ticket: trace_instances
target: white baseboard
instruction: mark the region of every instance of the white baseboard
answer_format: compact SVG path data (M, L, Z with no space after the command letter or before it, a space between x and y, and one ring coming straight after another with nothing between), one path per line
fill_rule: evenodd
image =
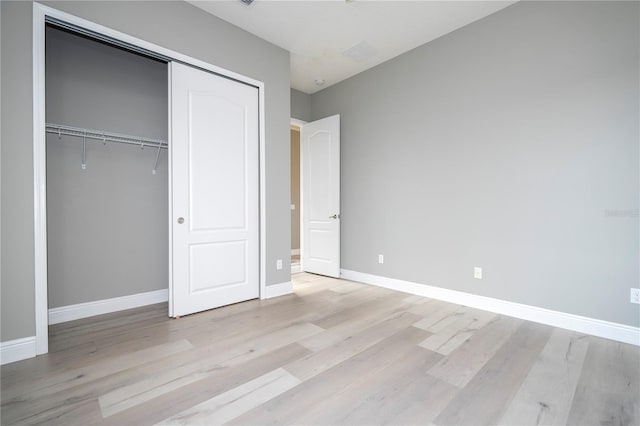
M640 328L591 318L493 298L395 279L342 269L341 278L413 294L467 306L561 328L640 346Z
M50 325L94 316L109 313L115 312L168 301L168 289L164 289L155 291L90 302L83 303L48 309L48 320Z
M299 264L297 264L293 265L292 263L291 268L291 272L292 274L302 272L302 266Z
M10 363L34 357L36 356L36 339L34 335L30 337L22 338L0 343L0 365L4 365Z
M273 285L267 286L265 288L265 296L261 299L268 299L276 297L293 293L293 289L292 282L288 281L289 282L285 282Z
M300 255L300 249L292 249L291 252L292 255Z

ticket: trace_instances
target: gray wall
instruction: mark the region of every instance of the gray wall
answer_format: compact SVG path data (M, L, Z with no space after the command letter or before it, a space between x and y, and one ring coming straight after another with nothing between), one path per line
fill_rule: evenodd
M81 170L82 138L47 134L48 289L48 303L50 308L164 289L168 287L168 199L167 150L161 151L155 176L151 172L158 150L149 148L142 150L137 146L87 141L87 170ZM159 62L53 28L46 28L46 122L167 140L168 78L167 64Z
M291 89L290 93L291 103L291 117L307 122L311 121L311 95L302 92L295 89Z
M312 119L340 113L342 126L341 172L342 268L468 292L639 327L639 307L629 303L629 287L638 287L639 231L639 10L638 2L521 2L334 86L311 96ZM473 279L473 266L484 267L484 280ZM377 264L378 253L385 254L385 264Z
M1 115L0 170L2 175L0 180L1 214L1 249L2 255L0 269L1 278L0 299L0 342L34 335L35 326L34 305L33 187L32 128L32 81L30 75L32 67L31 30L32 13L30 3L1 1L1 37Z
M268 285L289 281L290 276L289 137L290 103L289 54L284 50L256 37L181 1L135 2L46 2L50 6L253 78L265 82L266 126L266 253L267 269L266 280ZM32 121L31 57L32 47L32 7L30 2L1 2L2 130L1 162L2 174L1 184L2 224L1 242L2 262L1 315L0 341L5 341L35 335L34 300ZM276 271L276 259L284 259L284 269Z

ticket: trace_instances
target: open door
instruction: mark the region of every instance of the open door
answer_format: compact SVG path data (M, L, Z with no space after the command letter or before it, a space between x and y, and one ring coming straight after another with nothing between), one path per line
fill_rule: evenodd
M172 61L170 65L171 85L171 187L170 207L172 264L170 290L170 316L180 316L259 297L259 101L257 88Z
M306 124L301 129L302 177L302 264L304 271L334 277L340 277L340 116L336 115Z

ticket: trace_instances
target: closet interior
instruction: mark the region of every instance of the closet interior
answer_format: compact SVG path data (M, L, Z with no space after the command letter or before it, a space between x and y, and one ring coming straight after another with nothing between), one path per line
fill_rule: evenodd
M166 292L168 287L168 123L168 64L49 24L46 29L46 95L48 298L50 323L57 322L50 312L76 305L140 294Z

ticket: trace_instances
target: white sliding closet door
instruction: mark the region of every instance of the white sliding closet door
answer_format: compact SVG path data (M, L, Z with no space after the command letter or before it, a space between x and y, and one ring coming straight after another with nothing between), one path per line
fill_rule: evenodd
M170 303L170 316L180 316L259 297L259 101L257 88L178 63L171 63L171 180L171 199L172 267Z

